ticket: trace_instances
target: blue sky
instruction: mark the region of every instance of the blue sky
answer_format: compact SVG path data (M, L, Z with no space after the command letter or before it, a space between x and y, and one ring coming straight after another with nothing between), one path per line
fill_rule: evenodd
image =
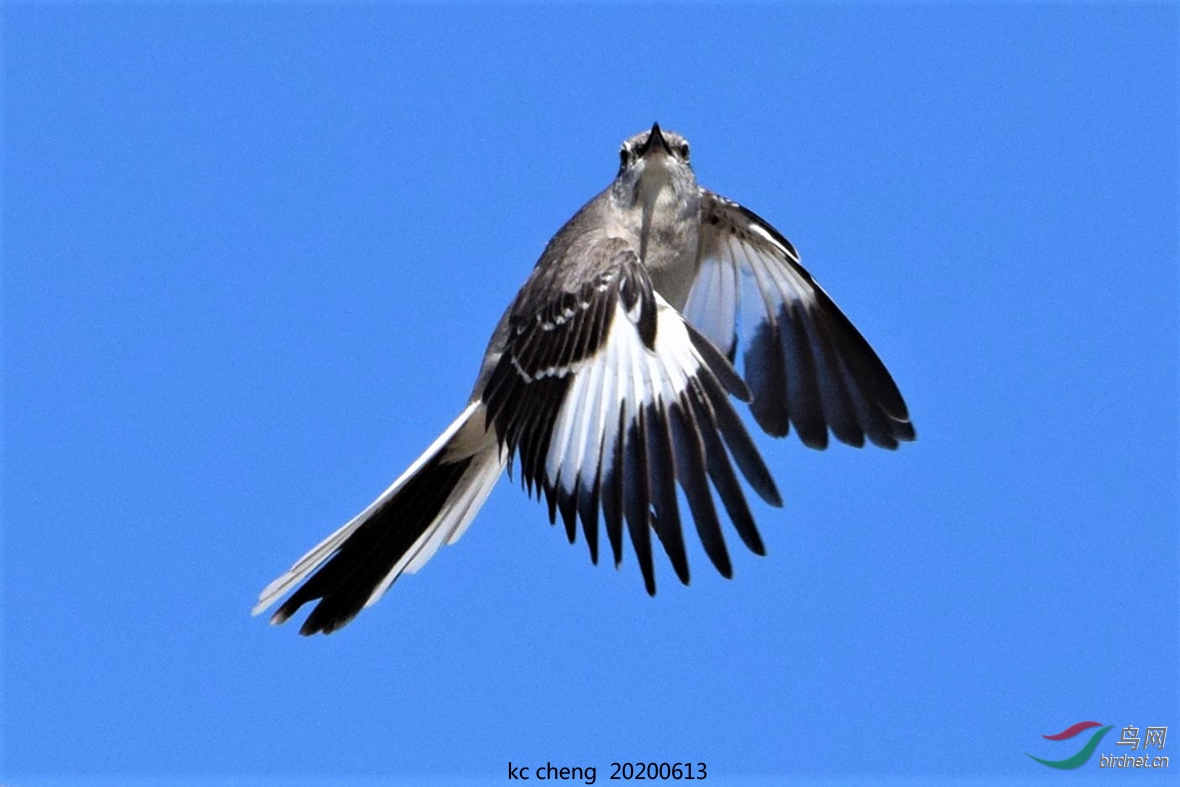
M1177 10L1163 5L456 6L172 4L5 4L3 11L3 602L0 778L15 785L91 779L445 779L504 784L507 763L593 765L604 782L614 760L707 761L711 780L1063 779L1024 756L1067 757L1078 747L1042 739L1078 721L1180 730L1177 553ZM694 585L683 589L659 563L660 595L649 600L633 559L597 567L516 487L502 483L469 533L338 634L308 640L248 615L260 588L382 490L462 408L490 331L555 229L614 176L619 141L656 121L689 137L700 182L764 215L800 248L805 264L881 353L907 398L920 438L896 453L757 438L787 502L781 511L752 502L770 556L746 554L730 533L736 579L714 576L699 545L689 545ZM1117 781L1094 760L1073 777ZM1097 751L1123 754L1111 734Z

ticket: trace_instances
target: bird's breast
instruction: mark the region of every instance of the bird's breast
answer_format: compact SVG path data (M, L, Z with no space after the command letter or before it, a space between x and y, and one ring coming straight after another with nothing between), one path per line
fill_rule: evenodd
M641 228L642 261L650 273L653 285L663 298L678 311L682 310L686 302L696 270L699 240L699 201L694 193L689 199L678 195L674 189L667 188L660 191L653 202L649 215Z

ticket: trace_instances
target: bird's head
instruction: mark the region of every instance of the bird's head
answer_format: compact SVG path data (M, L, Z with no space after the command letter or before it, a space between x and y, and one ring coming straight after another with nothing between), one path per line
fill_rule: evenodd
M657 122L653 124L652 129L639 132L623 142L620 149L620 175L627 170L649 162L659 165L667 165L672 159L677 164L687 167L689 163L689 144L683 136L673 131L663 131Z
M625 140L620 147L620 167L614 184L615 198L627 204L633 204L641 197L640 190L660 190L669 185L673 192L697 190L695 176L689 162L689 145L686 139L676 132L662 130L658 123L654 123L651 129L640 132Z

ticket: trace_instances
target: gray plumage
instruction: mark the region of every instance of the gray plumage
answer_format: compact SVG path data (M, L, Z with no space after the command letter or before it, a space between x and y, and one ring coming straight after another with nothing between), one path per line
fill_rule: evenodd
M600 520L616 566L622 561L626 532L650 594L655 594L652 532L684 584L690 579L682 532L679 487L707 556L723 576L733 575L714 492L745 546L762 555L765 551L734 467L765 502L780 507L781 495L730 399L748 401L757 424L770 435L785 436L793 425L806 446L825 448L829 431L844 443L892 448L915 437L903 398L876 353L805 270L789 241L754 213L697 185L685 139L656 125L622 143L618 176L558 231L494 331L467 407L430 448L369 507L322 542L262 592L255 615L293 591L271 619L282 624L304 603L319 600L300 631L331 633L378 599L403 572L415 572L444 544L458 540L507 466L531 494L546 498L551 524L561 520L571 544L580 525L594 562L598 561ZM743 347L741 373L732 364Z

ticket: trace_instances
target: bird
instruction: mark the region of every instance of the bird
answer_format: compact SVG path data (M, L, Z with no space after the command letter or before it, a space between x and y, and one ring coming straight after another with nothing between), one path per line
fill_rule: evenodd
M464 533L504 472L517 476L530 497L545 498L550 524L561 522L572 545L580 526L593 563L598 564L600 520L616 567L622 565L625 530L649 595L656 595L653 532L682 584L690 581L682 524L687 512L710 562L727 579L733 572L716 505L718 498L740 541L758 556L766 552L734 466L763 502L781 508L782 496L733 403L747 402L755 424L772 437L785 437L793 427L803 445L823 450L831 436L854 447L870 443L890 450L917 436L898 386L872 347L806 270L792 244L758 214L697 184L686 138L656 124L621 143L619 168L613 182L581 208L549 241L530 275L493 330L470 397L460 415L375 501L307 553L263 590L253 613L259 614L290 593L270 619L282 625L308 602L317 602L299 629L302 635L335 632L380 598L401 575L418 571L445 544L453 544Z

